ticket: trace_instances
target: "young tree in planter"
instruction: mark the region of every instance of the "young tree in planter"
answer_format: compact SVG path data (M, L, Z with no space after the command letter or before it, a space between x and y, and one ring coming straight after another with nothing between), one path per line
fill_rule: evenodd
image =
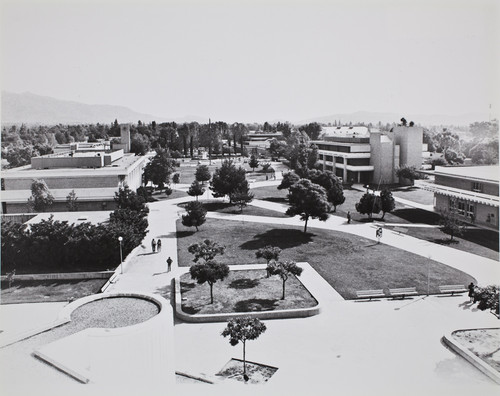
M239 206L240 208L240 213L242 213L243 207L247 206L253 199L254 198L254 194L250 192L249 185L248 187L248 182L245 181L240 188L234 192L230 194L230 201L235 205Z
M243 374L246 378L246 340L256 340L260 335L266 331L266 326L257 318L244 317L242 318L237 318L229 320L227 326L221 334L224 337L229 337L229 341L232 346L236 346L241 341L243 345Z
M255 168L256 168L259 166L259 162L254 154L252 154L249 161L249 165L252 169L253 172L255 172Z
M216 242L207 239L202 242L190 245L188 248L188 252L194 255L195 257L192 261L197 262L201 258L206 262L212 260L219 254L224 254L225 250L225 246L220 245Z
M208 283L210 287L211 304L213 304L213 285L219 280L224 280L228 276L229 272L229 266L226 264L218 263L214 260L210 260L205 263L201 264L196 264L190 267L190 274L192 278L196 280L198 284Z
M200 196L204 194L205 190L202 185L198 180L194 180L187 192L188 195L197 197L196 198L196 201L198 201L198 196Z
M268 245L263 248L260 248L255 254L257 259L258 258L263 258L266 260L268 267L271 261L271 260L276 261L277 261L281 252L281 248ZM267 277L268 277L271 275L266 267Z
M395 200L390 190L386 189L385 189L381 191L380 196L380 204L383 214L381 219L383 220L386 213L388 213L392 212L395 208Z
M199 165L196 169L195 176L196 180L202 183L204 183L209 180L211 179L211 174L207 165Z
M313 183L309 180L305 179L300 179L299 181L290 187L290 193L287 195L291 206L285 213L290 216L300 215L301 220L305 221L304 232L305 234L307 230L307 225L309 218L317 218L321 221L326 221L328 218L328 214L331 210L331 206L327 199L326 193L323 187Z
M379 213L381 209L380 198L371 193L365 193L361 198L359 202L355 204L356 209L359 213L368 215L371 220L373 213Z
M195 201L187 202L186 209L187 214L182 216L182 224L187 227L196 227L196 231L199 231L198 227L205 223L206 219L206 215L207 211L200 202Z
M277 275L281 278L283 283L282 300L286 299L285 298L285 284L288 279L290 275L300 276L303 270L302 268L298 266L294 261L287 261L283 262L273 262L269 263L267 267L267 271L272 275Z
M66 198L66 205L68 209L68 211L78 211L78 206L77 199L78 199L74 190L72 190L68 195Z
M54 198L50 192L49 188L44 180L40 179L41 180L33 180L31 187L31 191L32 193L28 200L28 206L30 210L34 212L43 212L53 204Z
M453 241L454 236L458 236L462 235L465 228L464 223L457 217L455 213L446 211L442 211L440 219L441 231L446 234L450 235L450 241Z

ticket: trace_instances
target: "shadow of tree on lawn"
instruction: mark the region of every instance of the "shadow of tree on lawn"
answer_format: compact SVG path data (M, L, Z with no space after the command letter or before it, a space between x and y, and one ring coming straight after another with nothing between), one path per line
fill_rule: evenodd
M253 299L243 300L236 303L234 307L236 312L242 312L263 311L268 311L276 309L278 304L277 304L279 300L275 299L259 299L255 298Z
M281 249L291 248L312 242L312 240L315 234L308 233L304 233L300 230L290 229L272 229L263 233L255 235L252 240L245 242L240 245L240 248L246 250L256 250L264 247L268 245L279 247Z
M231 282L228 286L228 287L236 289L250 289L255 287L259 285L260 281L257 279L241 278L243 279L238 279Z
M177 231L177 238L181 238L188 237L194 234L195 232L196 231L192 231L188 230L190 231Z

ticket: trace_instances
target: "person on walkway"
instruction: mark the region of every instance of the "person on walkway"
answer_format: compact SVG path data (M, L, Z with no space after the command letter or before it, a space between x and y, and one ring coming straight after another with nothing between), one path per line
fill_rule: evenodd
M472 281L468 287L468 291L469 289L468 295L470 299L470 302L473 303L474 301L474 291L475 287Z
M153 237L151 244L152 248L152 252L155 253L156 249L156 243Z
M349 210L347 213L347 221L349 225L351 222L351 215Z
M376 231L376 237L378 242L377 242L379 245L380 241L380 240L382 236L382 228L380 227L378 227Z
M157 242L156 247L157 245L157 251L160 252L161 250L161 245L162 247L161 243L161 239L158 239Z
M171 271L171 267L173 260L172 261L171 257L168 257L167 261L166 259L167 265L167 272L170 272Z

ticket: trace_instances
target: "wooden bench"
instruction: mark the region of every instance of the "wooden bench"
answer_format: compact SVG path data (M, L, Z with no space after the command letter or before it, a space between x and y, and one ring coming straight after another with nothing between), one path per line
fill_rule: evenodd
M450 292L452 296L453 295L456 293L462 293L467 291L467 290L464 285L440 285L439 288L440 293L445 294L449 294Z
M393 231L398 233L398 235L405 234L409 233L407 228L399 227L395 227L394 226Z
M372 298L381 297L385 297L385 295L382 289L378 289L380 290L366 290L356 291L357 297L359 299L364 298L368 298L371 300Z
M406 288L399 288L389 289L389 295L393 297L393 298L400 297L403 299L407 296L412 295L417 295L416 287L410 287Z

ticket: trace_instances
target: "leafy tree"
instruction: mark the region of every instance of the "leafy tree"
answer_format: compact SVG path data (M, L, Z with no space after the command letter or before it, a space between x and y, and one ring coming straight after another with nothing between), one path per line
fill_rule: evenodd
M305 221L304 234L307 230L307 225L309 218L317 218L322 221L326 221L328 217L328 212L332 209L327 199L326 192L323 187L313 183L309 180L305 179L300 179L299 181L290 187L288 197L291 206L285 213L290 216L300 215L301 220Z
M287 150L287 146L285 142L277 140L278 139L272 139L270 142L270 146L268 150L272 156L277 158L285 156L285 154Z
M476 287L474 293L474 302L478 302L478 308L482 310L490 309L498 315L499 313L499 300L500 302L499 293L499 286L495 285L490 285L485 287Z
M442 158L436 158L431 162L432 170L435 170L435 167L438 166L446 166L447 164L446 160Z
M146 205L144 197L140 196L129 188L125 183L124 187L119 188L118 192L115 192L115 196L114 199L119 209L128 209L146 214L149 210Z
M294 172L288 172L284 174L281 182L279 186L277 187L279 190L286 189L290 190L291 187L300 180L300 177Z
M413 183L413 181L418 179L420 178L419 174L417 170L414 166L410 166L406 165L401 167L396 170L396 176L400 178L408 179L409 180Z
M189 196L195 196L197 201L198 201L198 196L200 196L204 194L205 190L202 185L198 180L194 180L187 192Z
M180 181L180 174L178 173L174 173L172 180L172 181L174 184L178 184Z
M228 276L229 272L229 267L227 264L219 263L213 260L210 260L205 263L201 264L196 264L190 267L190 274L192 278L196 280L198 284L208 283L210 287L211 304L213 304L213 285L219 280L224 280Z
M41 179L37 179L32 181L31 190L32 194L28 200L28 206L30 211L39 212L43 212L53 204L54 199L45 181Z
M294 261L287 261L283 262L272 262L268 264L267 268L268 272L272 275L277 275L281 278L283 283L282 286L282 300L286 299L285 298L285 286L286 282L291 275L300 276L303 270L302 268L298 266Z
M257 259L258 258L264 258L266 261L268 266L271 261L271 260L276 261L279 259L279 256L281 252L281 248L268 245L263 248L260 248L255 254ZM266 268L267 276L268 278L270 275L269 271Z
M266 331L266 326L258 318L244 317L242 318L238 318L230 319L226 327L221 334L224 337L229 337L229 341L232 346L236 346L240 342L242 342L243 348L243 374L246 379L246 340L256 340L260 335Z
M243 208L247 206L253 199L254 198L254 194L250 192L249 185L248 187L248 182L244 183L243 183L241 187L237 190L230 194L230 201L235 205L236 205L240 207L240 212L242 212Z
M355 207L358 212L362 214L367 214L371 219L373 213L378 214L381 209L381 205L380 198L371 193L366 193L361 197L359 202L355 204Z
M333 212L336 212L336 207L344 203L345 201L342 184L340 180L333 172L329 171L321 171L313 169L308 172L307 176L312 182L321 186L325 189L327 194L327 198L334 208Z
M187 214L182 216L182 224L187 227L196 227L197 232L199 230L198 227L205 223L206 219L205 217L207 212L205 208L204 208L202 204L196 201L187 202L186 209Z
M322 129L321 125L316 122L313 122L303 126L299 127L299 130L304 132L308 135L311 140L317 140L319 136L322 130Z
M179 165L179 163L170 157L169 150L157 149L157 153L146 166L144 169L144 179L146 184L150 181L157 185L160 191L164 188L165 185L170 183L170 177L175 169L175 167Z
M143 135L139 134L136 134L131 137L130 150L130 152L143 156L147 154L150 149L150 142L148 138Z
M454 236L459 236L463 234L465 227L464 223L462 222L454 212L442 211L440 218L441 231L446 234L450 235L450 241L453 241Z
M498 163L498 138L497 140L487 143L481 143L476 145L470 149L470 156L472 163L479 165L492 165Z
M220 245L216 242L207 239L203 241L195 244L190 245L188 248L188 252L194 255L195 257L192 262L197 262L201 258L206 262L212 260L219 254L224 254L225 250L225 246Z
M256 168L259 166L259 162L254 154L252 154L249 161L249 165L252 169L254 173Z
M220 168L216 168L210 184L210 188L212 191L214 197L222 197L229 195L231 203L231 194L245 187L245 183L247 183L245 170L241 167L237 168L236 167L231 160L224 160Z
M78 199L74 190L72 190L68 195L66 198L66 204L69 212L70 211L78 211L78 206L77 199Z
M386 189L383 189L380 194L380 206L383 213L382 218L383 220L386 213L391 212L395 209L395 200L390 190Z
M248 132L248 128L244 124L235 122L237 123L233 123L230 127L230 133L232 134L233 138L234 150L236 154L237 150L237 143L241 144L240 145L240 149L241 155L244 155L244 141L247 140Z
M209 180L210 180L211 176L209 169L210 168L206 165L199 165L196 170L195 175L196 180L203 183Z

